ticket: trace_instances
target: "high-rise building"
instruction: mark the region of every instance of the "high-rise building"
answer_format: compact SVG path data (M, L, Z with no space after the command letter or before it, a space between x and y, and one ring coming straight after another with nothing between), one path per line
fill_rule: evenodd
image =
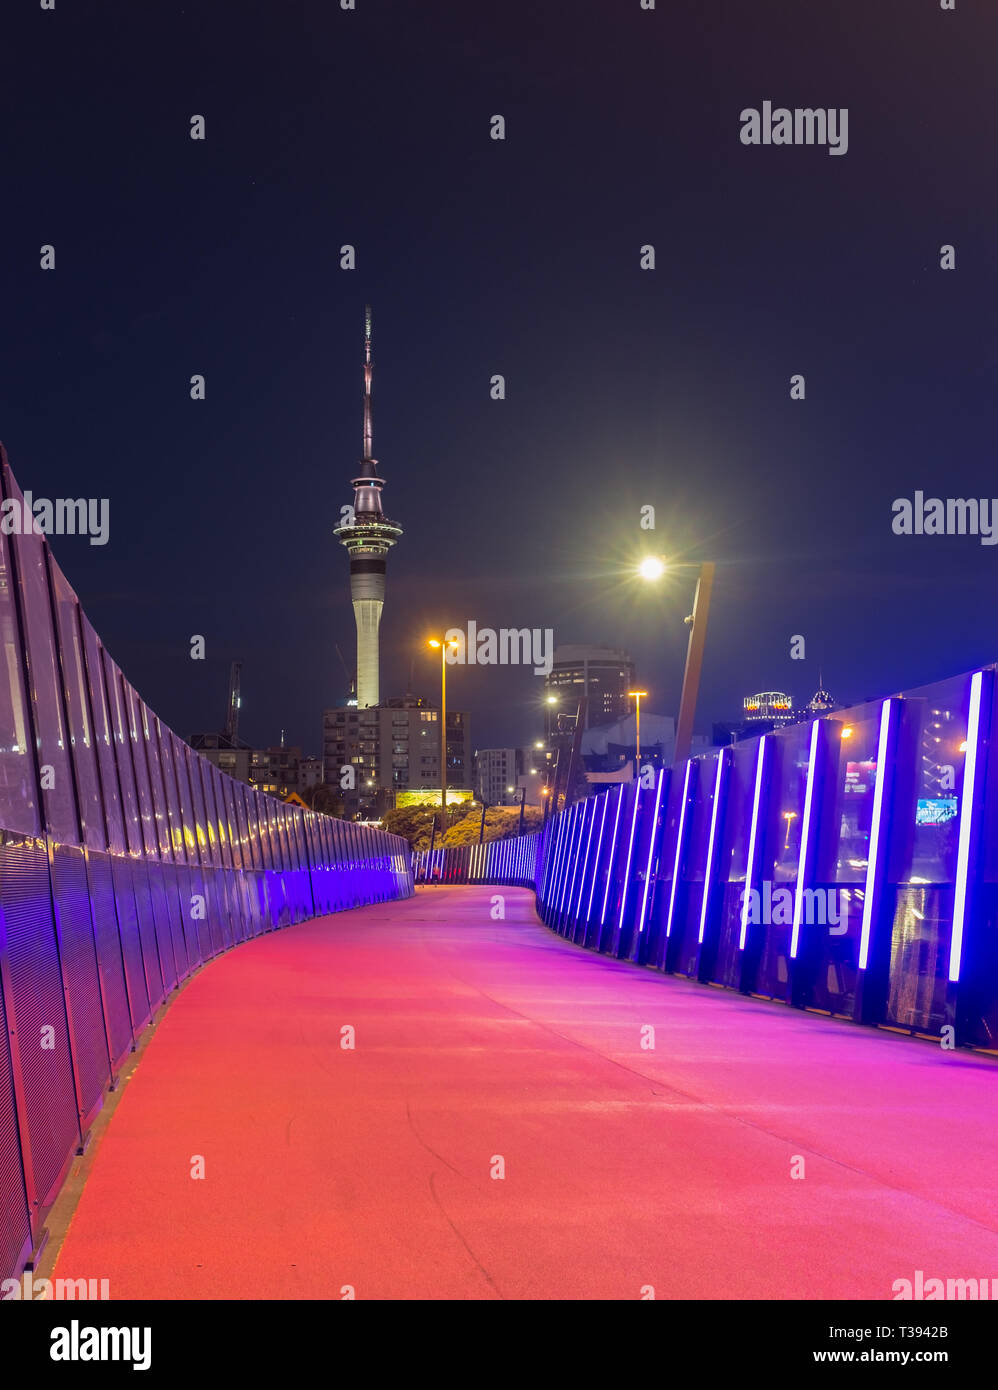
M440 788L440 710L409 694L373 708L343 707L325 710L323 722L324 781L338 790L344 799L346 816L381 812L393 806L396 792ZM470 723L467 711L447 710L447 788L471 790L471 766L469 737Z
M279 745L252 751L248 780L262 791L283 799L293 792L299 792L302 751L301 746L286 746L283 741Z
M774 728L795 721L792 697L784 692L769 691L747 696L743 701L746 724L765 724Z
M222 771L237 780L250 783L250 770L253 751L251 745L237 736L233 737L223 732L192 733L188 741L191 747L200 753Z
M712 741L714 745L724 746L745 738L755 737L796 721L804 714L794 712L792 696L784 692L768 691L746 696L743 701L744 717L740 720L715 722L712 726Z
M518 801L517 783L522 767L517 750L510 748L476 749L474 786L476 797L488 805L511 805Z
M583 645L564 645L555 649L550 673L545 677L544 688L547 735L563 733L566 719L574 725L580 697L586 696L584 723L586 729L614 723L629 713L628 691L634 686L634 665L627 652L617 649Z
M820 670L818 688L805 707L804 712L805 717L812 719L842 708L841 704L834 699L824 687Z
M373 456L371 324L371 311L368 305L365 312L363 451L358 474L352 481L354 496L352 507L334 533L348 551L350 567L350 587L357 632L357 707L362 708L378 706L380 698L379 631L385 593L386 556L401 534L403 529L384 515L381 502L383 480L378 474L377 460Z

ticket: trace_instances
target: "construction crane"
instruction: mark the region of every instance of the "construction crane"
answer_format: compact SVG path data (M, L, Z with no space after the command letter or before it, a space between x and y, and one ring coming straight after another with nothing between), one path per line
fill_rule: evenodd
M241 701L240 688L242 662L238 661L232 661L230 670L227 713L224 728L225 735L230 741L232 746L236 746L238 739L238 732Z

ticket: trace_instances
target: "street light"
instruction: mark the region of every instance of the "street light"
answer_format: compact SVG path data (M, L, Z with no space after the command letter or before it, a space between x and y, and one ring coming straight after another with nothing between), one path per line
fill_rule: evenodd
M681 766L689 757L692 740L693 724L704 651L706 630L715 566L714 562L704 562L700 564L692 614L686 620L690 630L674 749L673 766ZM666 572L666 562L659 556L646 556L638 563L637 572L645 581L656 581Z
M640 766L640 706L641 698L647 696L647 691L640 690L638 691L628 691L628 698L635 698L636 702L636 767Z
M441 787L442 825L446 825L447 756L446 711L446 651L448 647L457 647L459 644L457 639L428 639L429 647L441 650Z

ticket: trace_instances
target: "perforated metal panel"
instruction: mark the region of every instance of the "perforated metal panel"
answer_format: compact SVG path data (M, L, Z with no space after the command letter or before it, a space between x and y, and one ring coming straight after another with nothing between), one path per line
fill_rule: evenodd
M178 982L186 978L190 969L186 939L177 888L177 866L165 866L162 877L164 897L173 947L173 954L176 965Z
M0 991L0 1272L15 1274L28 1253L31 1243L27 1196L24 1181L7 1023L2 991Z
M39 1217L61 1180L67 1164L80 1139L68 1033L50 892L47 848L40 840L16 839L0 847L0 949L9 981L8 1016L13 1064L19 1071L31 1148L24 1156L34 1219Z
M105 1021L113 1068L117 1069L132 1046L132 1034L124 967L115 904L109 856L90 851L87 861L87 871L99 971L101 979Z
M201 882L201 892L205 900L205 921L198 925L207 933L208 941L205 958L209 959L217 955L224 949L215 882L216 869L207 868L202 871Z
M164 881L164 874L161 869L154 869L148 876L148 888L165 991L173 990L178 981L178 970L175 954ZM140 923L142 916L142 903L140 899L139 903Z
M51 867L59 947L65 984L72 1050L81 1117L90 1117L96 1108L110 1080L110 1058L108 1053L85 861L82 849L70 846L54 846Z
M177 866L174 885L178 906L178 911L182 925L186 947L189 969L193 970L201 963L202 955L197 920L194 915L195 905L193 899L196 891L192 883L191 870L183 866Z
M111 861L112 878L133 1030L137 1036L152 1014L134 892L134 860L114 857Z
M147 863L136 859L132 864L132 883L139 938L141 943L143 964L150 1005L154 1009L161 1003L165 993L163 970L156 933L149 888L149 873Z

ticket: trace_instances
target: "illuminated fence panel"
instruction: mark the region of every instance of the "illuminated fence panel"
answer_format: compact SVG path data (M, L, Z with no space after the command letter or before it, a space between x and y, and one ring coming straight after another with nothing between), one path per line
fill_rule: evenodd
M719 758L717 750L696 756L640 793L634 783L609 787L550 815L542 830L505 843L504 859L488 852L477 866L473 881L518 883L534 889L540 920L581 946L619 955L627 931L632 956L657 968L824 1014L936 1036L942 1026L953 1026L958 1044L994 1050L998 1029L998 759L990 755L996 684L993 667L741 741Z
M0 534L0 624L4 653L0 683L0 1159L0 1279L17 1273L42 1238L46 1217L105 1092L153 1015L204 961L253 935L328 910L411 896L413 885L410 849L403 839L369 827L347 826L269 797L229 778L175 735L140 697L105 650L40 532ZM0 495L16 504L24 500L0 448ZM53 1047L21 1044L51 1029Z
M479 844L438 848L413 852L412 858L413 882L422 885L491 883L534 887L539 843L542 832L531 832L510 839Z

